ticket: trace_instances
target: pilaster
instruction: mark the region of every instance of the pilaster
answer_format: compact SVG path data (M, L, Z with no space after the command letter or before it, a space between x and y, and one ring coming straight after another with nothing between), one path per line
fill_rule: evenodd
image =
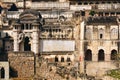
M35 54L39 54L40 52L40 43L39 36L40 32L39 28L39 24L33 24L33 34L32 32L33 36L33 38L32 42L33 40L32 45L33 43L32 49Z

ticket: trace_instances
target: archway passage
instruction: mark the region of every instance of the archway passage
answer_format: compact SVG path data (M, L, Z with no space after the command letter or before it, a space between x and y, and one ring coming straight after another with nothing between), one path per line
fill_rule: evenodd
M24 51L30 51L31 50L31 46L30 41L28 37L25 37L24 44Z
M92 51L88 49L85 54L85 60L90 61L92 61Z
M104 50L100 49L102 50L99 50L98 57L98 61L104 61L105 56L104 55Z
M58 57L56 55L55 60L55 62L58 62Z
M115 55L117 55L117 51L116 50L112 50L111 53L111 60L115 60L117 56Z
M5 78L5 71L3 67L1 69L1 78Z

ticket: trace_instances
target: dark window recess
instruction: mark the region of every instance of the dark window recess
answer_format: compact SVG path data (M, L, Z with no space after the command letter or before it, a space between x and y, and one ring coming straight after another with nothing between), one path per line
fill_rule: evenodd
M85 11L81 11L81 16L85 16Z
M1 37L1 31L0 33L0 39Z
M8 37L8 33L6 33L6 37Z
M62 62L64 62L64 58L62 56L61 61Z
M3 8L0 6L0 15L1 13Z
M100 39L104 38L103 37L103 34L100 34Z
M58 57L55 57L55 62L58 62Z
M5 72L4 68L1 68L1 78L5 78Z
M22 23L21 29L24 30L24 25Z
M15 29L17 29L17 26L15 26Z
M24 46L24 51L30 51L31 50L31 46L30 41L28 37L25 37Z

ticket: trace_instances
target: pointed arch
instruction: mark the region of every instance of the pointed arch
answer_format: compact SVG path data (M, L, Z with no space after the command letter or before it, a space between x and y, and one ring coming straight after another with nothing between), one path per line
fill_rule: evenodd
M1 69L1 78L5 78L5 71L3 67Z
M85 60L90 61L92 61L92 52L89 48L85 53Z
M100 49L98 53L98 61L104 61L105 59L104 50L102 49Z
M116 59L117 51L116 50L112 50L111 53L111 60L115 60Z

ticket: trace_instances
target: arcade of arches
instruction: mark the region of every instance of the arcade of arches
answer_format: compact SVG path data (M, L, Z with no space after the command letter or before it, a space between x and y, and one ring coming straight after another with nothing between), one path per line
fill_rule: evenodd
M84 55L86 57L84 59L87 61L92 61L93 56L92 58L93 55L92 50L88 49L88 51L87 49ZM98 52L97 57L98 55L98 61L105 61L105 51L102 49L101 48ZM116 58L117 50L113 49L114 50L111 50L110 56L110 60L115 60Z

